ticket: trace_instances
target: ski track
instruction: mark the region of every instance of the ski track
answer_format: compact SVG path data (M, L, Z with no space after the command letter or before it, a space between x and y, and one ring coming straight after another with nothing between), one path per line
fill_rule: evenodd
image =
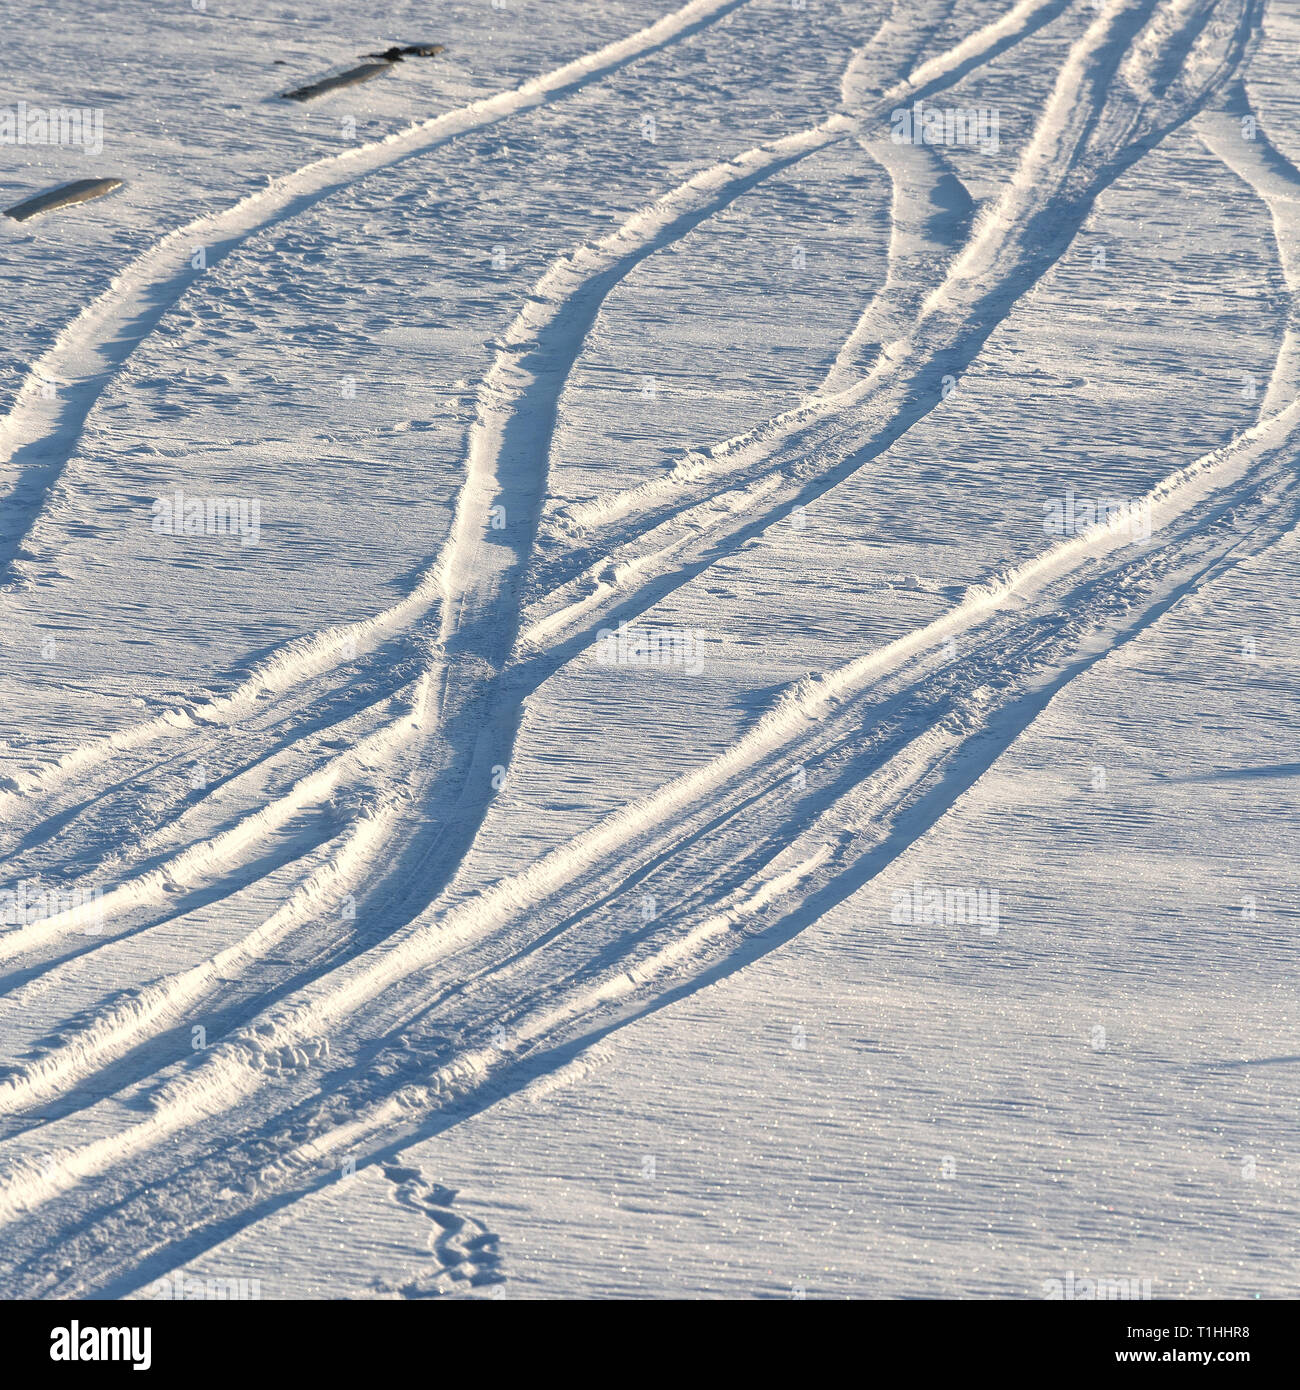
M1061 544L888 652L866 656L819 681L808 681L723 757L612 818L577 841L376 959L352 962L332 981L318 981L294 1007L217 1050L149 1096L150 1114L127 1135L112 1135L78 1150L46 1151L43 1165L21 1160L9 1186L9 1217L69 1182L162 1141L170 1133L223 1111L280 1076L286 1057L299 1065L323 1049L329 1030L364 999L382 1000L390 1017L427 1005L428 987L417 970L462 945L489 944L516 922L527 959L535 915L551 895L577 891L580 901L638 881L633 864L675 861L705 837L711 863L721 821L756 866L741 862L730 892L701 894L700 922L687 909L655 929L662 939L636 954L637 931L607 960L547 987L537 978L509 1023L510 1042L463 1047L423 1080L380 1095L366 1106L340 1105L341 1119L258 1171L259 1194L319 1172L331 1156L458 1105L491 1085L494 1076L563 1041L567 1030L635 1000L647 984L673 982L684 967L697 975L734 951L758 949L736 931L766 926L757 916L793 890L826 892L864 856L876 856L872 873L950 805L955 792L942 773L966 786L1041 708L1035 686L1065 683L1080 668L1076 651L1103 626L1131 632L1221 566L1253 536L1260 550L1275 540L1277 499L1266 490L1292 474L1297 409L1167 479L1150 498L1169 536L1150 552L1130 544L1119 529L1104 528ZM987 639L991 662L964 663L962 699L954 699L941 671L925 731L883 745L883 758L852 766L829 793L810 777L811 824L798 836L771 834L754 846L753 801L781 796L794 770L824 757L846 738L861 740L866 723L854 702L894 664L929 653L955 630L972 635L989 619L1010 621ZM1000 707L1012 709L1011 724L989 749L991 723ZM1112 554L1121 560L1115 569L1097 577L1086 561ZM1233 509L1250 504L1255 531L1231 525ZM1153 593L1133 593L1133 573L1149 572ZM1252 476L1267 455L1282 457L1271 475ZM484 1029L482 1001L469 997L470 1016ZM978 762L972 772L952 772L962 754ZM617 941L628 937L626 909L615 921ZM913 729L917 721L900 716L884 730ZM916 691L937 680L931 666L915 682ZM915 812L921 821L898 832L895 822ZM1282 533L1295 526L1294 496ZM580 962L592 949L585 939L576 945ZM1203 502L1217 509L1208 518L1194 511ZM414 999L399 1000L403 980ZM406 1050L404 1033L389 1043ZM1013 712L1028 701L1027 717Z
M870 119L880 120L898 101L929 97L1058 15L1064 0L1022 0L1008 14L898 82L865 113L851 119L842 115L704 170L628 220L612 235L556 262L531 292L527 305L507 331L478 397L479 430L525 405L544 417L555 403L525 401L514 363L527 356L541 360L528 385L552 381L556 398L582 346L590 320L612 288L647 256L675 241L768 176L844 138ZM382 640L411 627L437 606L446 590L446 576L437 565L417 582L409 596L374 617L297 640L256 668L230 693L164 714L66 754L57 765L22 781L15 790L27 798L50 793L76 776L162 738L211 724L224 725L249 712L268 694L275 695L377 647ZM0 810L16 816L19 798L0 791Z
M556 585L528 608L520 644L545 668L574 649L556 645L567 636L589 644L596 624L634 616L801 504L806 505L878 457L944 400L943 377L958 378L1014 304L1060 256L1099 193L1160 137L1189 117L1222 79L1226 60L1211 52L1204 86L1170 115L1155 98L1123 123L1113 152L1089 148L1109 108L1105 86L1124 52L1124 41L1152 5L1114 0L1097 18L1070 57L1012 181L996 205L981 212L966 248L925 302L913 328L880 351L880 363L869 375L829 397L819 397L707 452L691 454L669 474L633 490L570 509L567 523L579 533L663 506L666 519L624 528L578 576ZM1223 41L1225 50L1239 52L1252 6L1242 0L1239 26ZM1213 10L1200 5L1188 25L1200 34Z
M479 542L488 508L503 490L510 430L523 438L521 456L512 465L517 476L534 480L529 514L541 510L549 429L560 389L577 356L594 313L611 288L645 256L676 239L767 174L841 137L854 127L846 116L707 169L628 221L611 236L550 268L505 336L482 387L470 442L468 479L458 503L451 539L436 567L420 581L411 597L366 623L321 635L277 656L230 697L204 708L205 722L226 719L263 695L325 667L335 653L353 654L361 633L389 632L438 601L442 617L439 647L445 649L465 622L469 591L477 584L483 612L497 607L511 577L527 561L532 539L515 547L512 566L485 567ZM212 839L194 844L141 879L128 880L91 907L42 920L13 935L3 954L13 955L77 930L90 911L104 917L166 901L177 886L194 888L229 871L229 850L278 830L288 818L327 795L354 754L344 754L290 788L289 792ZM893 86L874 107L878 117L909 92L931 93L1024 35L1060 10L1055 0L1025 0L1009 14ZM56 1074L69 1081L106 1056L109 1045L117 1056L154 1022L155 1012L131 1007L134 1029L123 1025L120 1005L107 1010L108 1025L97 1019L39 1067L44 1095ZM165 716L119 736L108 745L71 754L58 770L61 775L76 771L83 759L146 742L175 723ZM495 653L479 653L499 672L508 650L502 645ZM14 1095L31 1096L30 1077L14 1084ZM159 982L148 990L150 997L175 982ZM390 728L371 742L390 739Z
M0 535L0 565L11 564L53 484L59 476L87 416L107 381L198 276L188 265L194 246L205 246L211 264L257 233L291 218L367 175L572 92L698 31L744 5L749 0L692 0L649 26L513 88L428 119L389 136L310 163L269 183L222 212L204 215L168 233L132 263L60 335L27 375L0 427L0 449L11 466L17 461L15 481L5 505L7 532ZM66 388L50 401L46 389L51 382Z
M135 261L65 329L29 373L0 426L0 448L8 461L29 458L0 514L23 515L22 496L36 494L36 510L28 509L24 532L30 528L51 485L66 462L86 418L108 381L199 275L188 273L188 259L194 243L210 248L212 263L262 230L284 222L368 174L436 148L447 141L571 93L724 17L749 0L694 0L634 34L514 88L424 121L402 132L314 162L276 180L223 212L203 216L168 234ZM66 754L56 766L0 789L0 815L18 814L21 794L48 793L71 779L169 734L212 723L223 724L253 709L260 700L349 661L425 615L439 594L438 575L430 574L406 598L377 616L300 639L259 665L232 692L177 709ZM50 401L43 389L52 381L70 388ZM0 566L6 561L0 535Z
M1300 408L1294 392L1298 175L1265 139L1248 147L1233 132L1247 98L1239 80L1222 108L1200 109L1236 69L1259 6L1191 0L1165 5L1111 0L1072 51L1014 177L918 313L887 284L842 350L828 382L847 375L880 324L916 317L910 332L995 304L994 323L978 322L974 352L1032 282L1021 242L1050 213L1087 211L1096 193L1174 126L1194 116L1199 136L1269 207L1293 310L1257 425L1167 478L1148 495L1159 531L1137 557L1119 525L1078 536L976 589L942 618L791 691L726 752L433 921L422 911L378 945L336 966L188 1065L173 1065L144 1083L145 1118L79 1143L77 1123L53 1121L39 1134L44 1160L18 1141L0 1192L0 1219L11 1220L150 1150L203 1118L231 1114L284 1068L323 1065L331 1032L346 1031L371 1004L393 1021L418 1016L429 987L419 973L455 954L488 951L469 983L521 980L508 1050L484 1043L462 1046L415 1083L372 1096L344 1119L281 1151L263 1187L298 1184L329 1155L450 1111L588 1027L600 1032L750 950L752 930L774 939L812 919L814 906L870 861L874 873L898 826L937 819L963 787L955 769L1002 719L999 751L1085 663L1078 650L1104 629L1107 650L1237 559L1236 509L1275 514L1276 494L1290 489ZM515 646L515 627L485 639L483 618L517 590L533 544L530 530L484 562L482 515L509 483L519 486L532 460L523 441L552 419L559 393L602 299L636 264L772 172L860 129L854 117L841 116L700 173L607 238L552 267L505 336L485 381L451 540L408 612L439 613L438 657L421 679L440 678L439 728L453 681L500 683L513 648L545 667L559 635L660 595L699 533L690 509L664 525L688 531L687 542L648 530L625 541L640 548L580 593L563 585ZM903 701L944 682L927 657L956 635L974 640L995 673L1005 664L1014 677L991 699L975 672L922 733L854 768L833 794L807 797L796 837L769 837L720 870L727 891L706 894L652 931L616 934L609 960L578 961L567 982L528 976L537 955L529 920L572 895L579 903L544 939L558 942L596 899L608 903L648 869L688 855L703 822L726 823L768 796L784 771L845 747L844 712L876 690ZM109 1009L83 1034L4 1084L4 1109L60 1091L203 995L214 976L250 957L352 879L401 815L388 804L284 908L234 947ZM867 399L900 359L896 340L870 375L687 465L694 478L724 458L728 475L771 456L797 430ZM906 92L952 77L1060 12L1061 4L1022 3L1001 20L915 71ZM819 461L822 479L759 478L696 503L760 527L797 498L849 476ZM217 876L255 832L241 826L183 852L174 865ZM655 484L568 519L578 530L645 513L666 499ZM933 179L898 160L891 169L897 210ZM328 766L269 818L318 802L339 771ZM1107 95L1117 68L1139 100L1137 113L1110 110ZM324 672L338 653L337 633L298 647ZM127 733L123 746L138 747L177 722L168 717ZM80 749L60 771L70 777L113 753ZM1264 549L1296 522L1274 516L1255 545ZM544 494L532 478L534 520Z

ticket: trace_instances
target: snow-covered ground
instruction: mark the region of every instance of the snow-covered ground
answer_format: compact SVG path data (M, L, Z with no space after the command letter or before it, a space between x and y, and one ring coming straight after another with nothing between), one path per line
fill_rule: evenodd
M1296 823L1300 553L1300 8L1291 0L481 0L175 6L18 0L4 33L0 190L5 208L76 178L121 178L108 196L0 229L0 1293L30 1297L1058 1297L1096 1286L1157 1298L1296 1296L1299 1203ZM447 47L303 104L278 96L409 42ZM78 143L2 143L21 111L86 110ZM948 120L945 143L896 138L919 107Z

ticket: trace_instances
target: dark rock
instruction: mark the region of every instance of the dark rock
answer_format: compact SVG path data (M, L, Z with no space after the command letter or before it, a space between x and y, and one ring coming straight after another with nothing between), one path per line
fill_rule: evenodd
M116 178L82 179L58 187L4 210L4 215L18 221L23 221L49 211L98 198L121 186L123 181Z

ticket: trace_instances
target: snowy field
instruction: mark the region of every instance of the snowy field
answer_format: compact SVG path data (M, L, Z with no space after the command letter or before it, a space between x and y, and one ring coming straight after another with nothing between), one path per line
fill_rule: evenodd
M299 0L10 0L1 37L0 198L7 209L80 179L121 180L107 194L0 226L0 1286L6 1298L1297 1297L1300 1212L1297 813L1300 784L1300 4L1295 0L720 0ZM282 95L363 64L372 79L294 102ZM368 57L408 44L443 44L436 56Z

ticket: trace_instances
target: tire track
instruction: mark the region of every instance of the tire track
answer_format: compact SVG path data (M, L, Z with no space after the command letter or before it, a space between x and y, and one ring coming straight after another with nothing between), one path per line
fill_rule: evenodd
M9 462L16 478L0 509L0 572L12 566L50 490L60 476L86 418L110 378L197 276L188 263L194 243L205 245L211 265L254 234L284 222L365 176L578 90L636 60L686 38L726 16L749 0L691 0L651 25L515 87L420 122L400 132L312 162L273 181L222 212L202 216L169 233L130 264L60 335L27 375L0 427L0 459ZM67 388L50 401L46 388L51 381Z
M1232 83L1221 107L1204 111L1197 117L1195 128L1206 147L1249 187L1270 213L1280 267L1290 299L1283 340L1260 407L1261 417L1278 411L1300 393L1300 173L1268 139L1250 103L1243 80ZM1255 121L1253 138L1244 134L1244 122Z
M1200 0L1171 41L1180 51L1210 37L1198 65L1203 77L1191 91L1166 90L1137 105L1107 88L1151 3L1116 0L1099 15L1061 73L1046 114L1001 200L981 213L969 244L925 303L915 328L880 351L880 364L869 376L834 396L834 409L814 400L702 454L692 454L665 478L570 512L570 525L579 530L612 526L623 517L661 510L663 520L614 532L607 548L576 577L550 589L526 611L520 652L544 676L595 640L597 625L632 619L768 527L821 496L881 455L944 400L943 379L956 380L1018 301L1057 262L1101 192L1164 136L1193 116L1236 69L1259 8L1257 0L1233 0L1224 11L1236 17L1230 26L1211 25L1217 0Z
M587 327L609 290L646 256L675 240L765 176L849 133L855 126L846 117L835 117L820 125L701 172L655 204L630 218L616 233L550 268L505 336L480 394L478 416L471 438L468 488L477 487L475 495L462 495L457 526L440 563L420 581L413 595L376 618L305 642L275 658L230 696L201 710L205 721L226 720L253 705L262 695L323 669L338 651L378 632L386 634L448 600L480 569L476 529L482 531L493 491L501 495L502 453L512 436L524 436L525 456L514 464L515 475L534 480L526 511L534 520L540 514L549 430L561 388L580 350ZM1058 0L1023 0L1011 12L895 84L874 106L880 116L907 93L929 93L1019 40L1060 11ZM172 731L175 722L165 716L117 737L101 754L148 742L159 733ZM42 923L39 931L15 935L9 953L16 953L38 934L44 939L78 924L71 920ZM257 827L274 828L275 813L258 811L226 834L228 843ZM137 884L129 883L117 891L108 907L141 905ZM452 614L443 609L442 645L464 616L463 591ZM304 782L317 793L334 785L330 765ZM278 804L287 812L300 808L304 791L299 783ZM64 760L62 772L73 774L91 754L89 748ZM201 856L210 868L218 861L205 844L181 856L183 861ZM507 649L500 647L485 657L499 672ZM163 891L165 873L153 873L156 902ZM525 559L532 537L516 548L516 562ZM499 603L494 590L480 607L489 610ZM448 557L469 556L468 564Z
M280 1100L299 1099L287 1122L240 1139L248 1119L218 1120L209 1092L202 1111L221 1134L204 1160L204 1190L223 1189L219 1227L226 1232L318 1185L341 1153L359 1161L447 1128L518 1086L534 1084L622 1025L771 949L870 878L938 818L1069 680L1238 560L1248 544L1256 554L1296 526L1297 494L1293 479L1297 419L1241 445L1232 457L1199 462L1236 476L1236 488L1187 471L1184 495L1166 494L1169 532L1153 551L1132 545L1108 530L1053 548L1011 602L996 605L968 631L968 659L956 666L918 660L867 714L857 698L873 684L809 694L817 709L784 742L731 771L725 793L676 797L674 811L592 860L590 873L565 875L556 900L522 893L501 920L515 923L512 933L466 938L479 954L457 959L456 973L485 958L490 989L446 991L422 1017L392 1032L361 1078L350 1067L338 1091L321 1098L320 1058ZM164 1195L146 1177L121 1218L151 1234L127 1282L133 1284L194 1255L205 1242L190 1224L181 1233L143 1217ZM50 1286L58 1294L109 1286L123 1266L110 1237L115 1198L101 1256L87 1271L80 1262L86 1214L70 1212L73 1282ZM647 864L668 870L669 883L652 883L672 906L649 928L629 928L631 902L645 889ZM310 1042L284 1033L263 1039L274 1057ZM239 1185L242 1148L256 1149L255 1181ZM388 994L382 1016L398 1021L412 1005ZM193 1082L180 1079L153 1100L172 1102ZM1283 516L1271 491L1282 477L1290 488ZM56 1151L44 1176L59 1173L73 1158ZM1082 561L1088 551L1117 562L1101 571ZM794 766L808 769L804 792L791 793ZM505 1037L487 1037L493 1018ZM555 943L571 924L565 952ZM260 1087L273 1079L263 1066Z
M449 827L459 830L450 843L452 864L471 842L490 799L486 766L508 764L519 707L491 728L483 727L488 698L513 645L514 631L502 615L529 553L544 486L534 453L539 432L547 439L556 399L544 341L528 319L533 312L554 323L554 304L573 305L574 293L568 285L558 296L537 295L523 313L517 341L528 349L500 357L484 388L470 443L470 468L438 577L443 600L441 646L445 656L469 672L464 723L469 754L462 764L457 816L417 828L366 892L367 911L388 921L412 922L437 897L451 870L432 875L427 868L436 850L445 850ZM1009 191L989 221L995 229L1043 215L1042 189L1059 190L1074 170L1080 144L1098 127L1109 102L1109 81L1149 6L1114 0L1075 47ZM118 1010L110 1011L110 1024L74 1039L58 1060L42 1059L41 1081L60 1065L81 1076L104 1056L109 1043L119 1051L153 1023L153 1009L133 1012L134 1030L123 1027ZM517 498L526 497L524 533L490 549L484 544L489 510L503 497ZM185 974L187 1004L204 977L201 966ZM1112 177L1124 161L1107 148L1101 161ZM978 235L960 265L985 253ZM1175 26L1165 40L1182 44L1186 31ZM987 275L996 282L997 256L987 257ZM1196 5L1194 17L1203 23L1213 7ZM442 734L454 749L461 741L443 724ZM175 978L160 983L160 990L183 988ZM975 304L983 303L990 291L976 290ZM1131 133L1141 113L1132 115L1125 129ZM753 492L746 490L742 499L752 505ZM1020 6L1032 15L1044 7ZM529 393L540 384L541 400ZM1080 79L1091 63L1089 81ZM1162 49L1147 61L1158 63ZM1010 231L1001 239L1015 243Z
M170 264L170 247L201 235L208 241L236 230L221 246L222 253L262 228L284 220L370 172L435 148L449 139L573 91L638 58L691 35L739 7L747 0L694 0L646 29L511 90L422 123L397 136L308 165L223 213L196 221L167 237L138 260L63 335L35 370L9 417L0 424L0 439L15 449L58 449L65 436L38 387L49 376L74 375L68 354L113 350L120 355L108 366L118 367L194 277ZM60 830L97 803L99 795L84 796L85 779L116 765L123 756L184 735L190 757L214 741L211 729L224 730L249 715L264 717L262 702L361 657L363 669L385 660L384 645L397 636L412 636L426 646L438 629L445 578L440 560L403 600L376 616L298 640L257 666L231 693L176 709L67 754L55 767L0 789L0 811L11 824L29 826L24 843L45 838L40 821L31 827L32 812ZM83 372L82 399L58 402L58 410L74 410L77 429L112 372ZM132 336L128 323L140 299L147 297L157 310L150 323L137 314L139 332ZM115 775L109 789L121 789L127 780ZM79 804L66 806L69 791Z
M626 221L615 233L556 262L533 290L524 309L508 329L480 396L480 416L501 420L523 392L514 368L526 353L539 363L533 388L545 381L557 396L581 348L587 325L611 289L646 257L672 243L766 177L844 138L862 124L861 115L853 120L840 116L705 169ZM256 710L260 702L369 651L436 612L446 584L436 564L401 602L373 617L297 640L257 667L231 693L166 713L65 755L55 767L25 780L13 789L27 799L49 795L65 784L132 751L199 726L227 724ZM1006 15L895 83L871 108L878 120L899 100L926 98L999 54L1058 15L1067 0L1021 0ZM21 799L0 789L0 810L17 817ZM527 405L544 418L555 404L533 400ZM858 57L869 56L874 40Z
M151 1094L146 1118L88 1143L58 1150L48 1170L19 1158L0 1185L0 1220L12 1219L75 1184L160 1144L169 1136L238 1107L264 1088L275 1069L267 1060L294 1054L332 1034L374 1002L396 1015L419 1013L429 989L422 972L470 942L495 939L511 922L532 921L547 901L599 876L602 863L623 879L637 854L663 859L682 828L693 838L701 821L734 802L746 777L772 787L775 768L808 759L807 735L889 675L1009 610L1015 630L1038 626L1037 601L1049 616L1069 610L1060 597L1092 563L1127 548L1123 517L1059 543L1019 568L970 593L959 606L927 625L824 676L802 682L724 754L616 814L531 866L430 922L415 922L374 949L339 966L200 1057ZM1195 547L1206 521L1196 509L1205 503L1218 507L1216 522L1238 501L1233 490L1259 493L1292 469L1300 408L1300 400L1163 481L1147 497L1157 531L1185 520L1153 553L1167 549L1179 565L1181 540ZM825 866L816 850L809 858L735 889L727 905L635 965L594 983L581 981L575 1006L554 1006L514 1030L524 1042L547 1037L572 1014L606 1006L697 955L705 943L724 936L736 922ZM467 1050L437 1070L429 1095L459 1094L499 1068L500 1048L490 1044ZM413 1092L403 1087L336 1132L330 1145L352 1145L411 1114ZM957 731L982 738L988 714L976 704L967 723L954 715ZM292 1160L318 1159L321 1140ZM965 742L940 739L942 751L951 756ZM923 763L932 747L923 734L919 748ZM753 835L752 816L742 815L746 835ZM955 711L939 703L940 724ZM555 991L549 984L537 997L550 1000ZM1103 582L1088 578L1082 588L1091 591ZM404 981L413 998L400 1004ZM1219 551L1201 569L1220 562ZM1261 464L1280 458L1271 471Z
M78 1144L74 1130L47 1167L32 1160L30 1146L8 1146L14 1162L0 1192L0 1208L10 1220L76 1187L83 1179L134 1162L195 1121L230 1116L267 1085L278 1057L308 1055L312 1041L387 1018L408 1019L428 1003L428 981L418 973L467 948L490 951L482 979L498 977L490 953L499 936L520 971L542 906L593 892L607 900L644 872L644 862L665 863L702 840L702 822L741 819L789 760L822 750L815 736L872 690L954 634L976 634L989 623L988 668L973 670L960 693L939 683L933 723L874 768L853 767L845 797L868 776L884 776L872 799L834 820L814 820L809 837L783 856L786 838L721 869L734 880L720 899L714 881L663 935L603 966L582 940L567 989L534 978L512 1017L518 1045L508 1059L497 1046L471 1042L437 1064L429 1081L372 1094L358 1116L353 1092L345 1109L357 1116L339 1125L328 1100L307 1102L317 1132L290 1149L276 1136L280 1159L259 1173L259 1193L302 1182L302 1173L341 1145L354 1146L490 1093L503 1071L558 1047L574 1030L612 1012L661 1003L679 975L718 968L717 942L792 893L808 904L881 848L862 844L861 827L881 818L938 818L955 796L950 769L972 742L987 738L999 705L982 693L984 675L1005 680L1017 709L1078 670L1068 653L1101 629L1124 630L1157 614L1179 588L1205 581L1241 542L1233 529L1232 507L1272 508L1255 494L1291 475L1300 403L1293 401L1236 440L1166 479L1146 499L1171 535L1150 555L1095 579L1085 568L1125 547L1117 528L1074 538L979 589L945 617L816 681L804 682L723 757L672 784L435 922L413 920L382 946L335 969L187 1068L173 1068L163 1087L150 1093L146 1118ZM460 658L502 645L500 625L486 639L472 631L483 622L474 594L457 580L448 588L442 633ZM1113 140L1101 112L1080 112L1051 131L1041 148L1062 186L1075 167L1073 151L1096 131ZM467 523L449 576L477 569L475 528ZM1230 57L1244 38L1243 19L1221 45ZM1189 53L1198 40L1185 27L1173 31ZM1064 637L1051 630L1065 593ZM54 1123L40 1141L56 1142L67 1126ZM1191 23L1212 10L1182 6ZM1168 118L1187 119L1186 94ZM1191 101L1204 100L1212 81L1191 92ZM467 498L467 517L486 494ZM1132 20L1132 5L1109 10Z

